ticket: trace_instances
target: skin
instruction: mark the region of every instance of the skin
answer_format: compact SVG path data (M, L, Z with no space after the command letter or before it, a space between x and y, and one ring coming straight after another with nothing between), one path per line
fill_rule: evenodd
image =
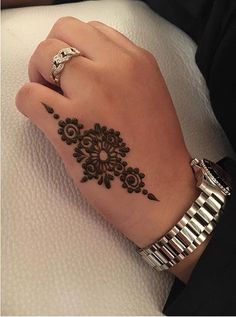
M169 93L155 58L147 51L137 46L117 31L99 22L94 22L85 23L71 17L63 17L56 22L45 40L38 45L29 62L29 81L19 91L16 97L17 108L42 130L53 145L65 164L68 173L92 206L128 238L140 247L145 247L161 237L178 222L197 196L196 182L190 164L191 157L185 145L179 122ZM93 127L96 122L119 131L124 141L130 149L125 159L131 167L139 167L145 174L145 183L147 188L159 198L159 202L147 200L144 195L134 193L130 194L120 186L119 180L113 180L111 190L99 185L93 180L85 183L79 182L83 175L81 165L77 163L73 157L73 146L69 146L62 142L57 132L59 124L45 110L41 103L49 104L62 119L77 117L86 129ZM60 83L62 94L59 93L51 77L51 65L53 56L61 49L70 46L75 47L81 51L82 56L72 58L66 65L62 73ZM207 241L183 261L170 270L186 283L195 265L206 246Z

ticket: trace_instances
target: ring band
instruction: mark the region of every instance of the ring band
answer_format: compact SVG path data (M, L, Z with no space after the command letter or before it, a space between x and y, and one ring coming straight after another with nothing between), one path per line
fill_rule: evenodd
M60 83L60 79L61 73L64 67L66 62L67 62L73 57L81 55L81 52L76 49L77 48L72 47L69 47L61 49L53 58L51 74L54 81L58 86Z

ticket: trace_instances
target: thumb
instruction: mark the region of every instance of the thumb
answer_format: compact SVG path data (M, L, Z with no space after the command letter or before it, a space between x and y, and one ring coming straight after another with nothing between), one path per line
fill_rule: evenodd
M23 85L18 92L15 99L17 108L20 112L26 116L33 122L43 131L46 126L45 121L47 118L45 111L42 106L44 104L53 107L54 111L62 114L65 112L64 109L68 112L71 108L70 104L69 99L49 88L40 84L34 82L30 82Z
M60 120L64 120L66 116L73 117L72 102L67 98L49 88L37 83L31 83L26 83L18 92L16 96L16 105L19 111L28 117L46 136L53 145L58 153L62 158L65 164L70 164L73 159L73 150L69 148L67 144L72 144L71 138L73 142L73 135L69 134L70 140L63 140L66 142L60 142L64 135L59 136ZM71 128L67 126L68 132L66 133L75 133L79 129L78 125Z

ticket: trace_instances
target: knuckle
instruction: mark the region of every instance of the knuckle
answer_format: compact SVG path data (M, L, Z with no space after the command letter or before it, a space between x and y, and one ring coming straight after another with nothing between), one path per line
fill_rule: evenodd
M37 47L34 53L35 54L39 51L44 50L53 45L54 41L54 40L49 38L47 39L46 39L40 42Z
M16 102L16 106L20 111L21 109L21 108L24 104L26 100L31 99L32 96L34 92L34 87L32 83L27 83L23 85L17 93L16 96L15 100Z
M135 69L137 65L137 60L133 54L125 54L124 58L124 62L125 64L128 68L129 69L133 69L133 68Z
M135 53L129 54L125 54L124 60L123 67L125 71L128 76L133 79L138 77L139 78L145 80L145 74L148 75L155 69L156 69L157 63L155 57L149 52L143 49L138 49Z
M77 20L77 19L71 16L67 16L63 17L60 17L55 23L53 27L53 29L57 29L61 30L60 29L65 27L65 25L66 25Z
M134 77L134 78L138 75L140 67L140 64L138 58L133 54L125 54L125 57L123 59L123 67L122 67L125 73L132 78Z
M89 21L88 24L96 27L96 26L100 26L104 24L99 21L93 20L94 21Z
M148 51L148 50L141 48L140 47L138 54L141 59L151 64L156 64L156 60L153 54Z
M48 48L53 46L55 40L53 39L47 39L42 41L38 44L38 45L30 58L28 66L28 70L35 64L39 56L40 56L42 52L47 52Z

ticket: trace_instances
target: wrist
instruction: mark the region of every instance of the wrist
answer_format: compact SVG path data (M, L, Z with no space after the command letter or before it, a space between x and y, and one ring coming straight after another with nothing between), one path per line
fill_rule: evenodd
M199 190L196 186L196 180L192 169L189 163L191 158L187 158L184 165L178 165L178 169L176 169L176 175L173 174L171 179L166 183L162 182L161 195L160 203L146 211L145 207L142 212L138 214L138 217L132 219L132 223L129 226L127 234L128 238L134 242L138 247L143 248L153 243L164 235L179 221L192 204L199 194Z
M159 205L159 210L154 212L151 217L146 215L139 223L140 227L136 232L134 232L132 240L138 247L143 248L153 243L167 233L183 216L199 195L200 191L196 184L196 179L188 160L183 167L180 174L173 179L173 183L165 192L166 196L162 204ZM187 283L190 276L200 257L204 251L210 239L209 236L201 245L196 248L196 250L169 270L173 274L185 283ZM160 217L160 212L164 214Z
M177 264L168 270L170 272L173 274L184 283L187 284L191 275L201 256L205 250L211 238L211 234L201 245L197 247L195 251L188 256Z
M226 172L218 165L206 159L194 159L190 161L196 178L196 185L201 191L191 205L178 222L160 238L146 247L137 250L142 257L147 262L158 271L169 270L186 284L195 266L206 247L210 239L211 234L219 220L223 206L224 207L227 197L231 195L231 184L230 179Z

